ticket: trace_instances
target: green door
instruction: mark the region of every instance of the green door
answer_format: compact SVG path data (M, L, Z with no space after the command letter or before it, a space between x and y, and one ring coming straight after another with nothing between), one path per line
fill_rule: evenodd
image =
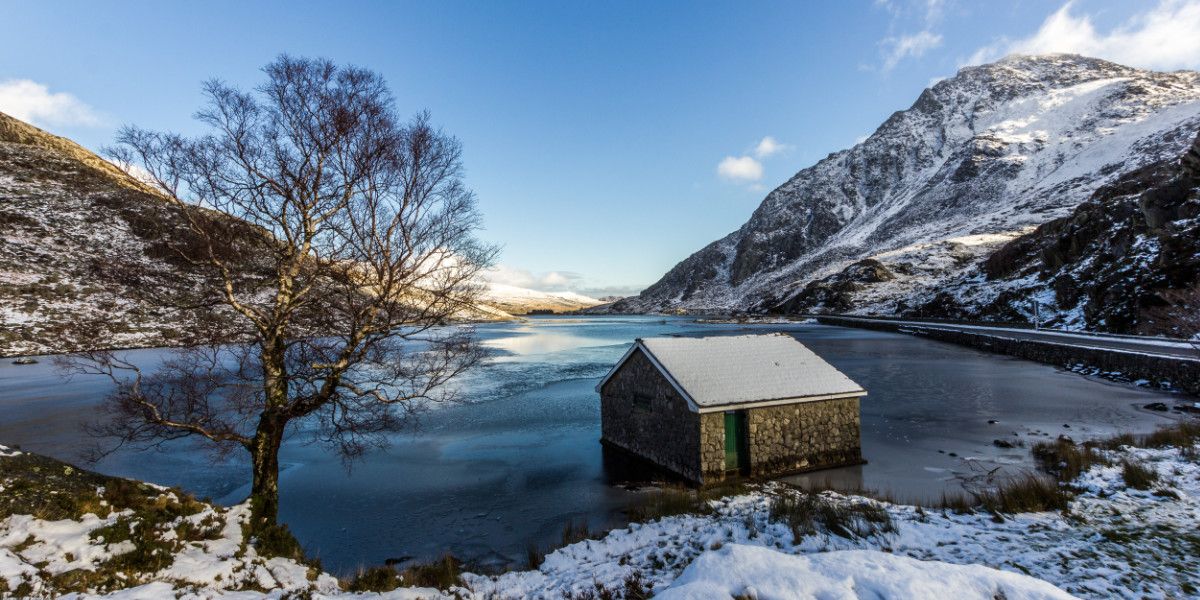
M724 413L725 445L725 470L736 470L743 467L745 457L743 457L745 445L745 429L744 425L745 417L744 411L730 411Z

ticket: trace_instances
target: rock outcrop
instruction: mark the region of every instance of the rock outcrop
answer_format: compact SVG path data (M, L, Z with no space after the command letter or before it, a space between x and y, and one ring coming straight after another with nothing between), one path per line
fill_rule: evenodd
M915 315L978 319L1000 319L1028 311L1035 301L1050 324L1124 333L1190 335L1200 328L1200 167L1200 134L1180 159L1153 163L1125 174L1099 190L1067 216L1050 221L995 251L976 270L951 283L949 290L909 312Z

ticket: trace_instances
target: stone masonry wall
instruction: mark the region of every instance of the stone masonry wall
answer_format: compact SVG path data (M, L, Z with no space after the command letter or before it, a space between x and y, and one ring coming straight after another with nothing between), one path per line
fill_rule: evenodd
M702 482L700 463L700 415L690 410L686 401L662 375L641 350L636 350L601 389L601 420L603 441L650 460L693 481ZM638 402L639 394L647 402Z
M747 409L747 418L750 476L765 477L831 467L862 463L860 435L860 403L858 397ZM724 479L724 413L716 412L701 415L701 462L705 484Z
M861 463L860 418L860 402L858 398L847 398L750 409L747 414L749 437L751 475L764 476Z
M725 460L724 446L725 442L724 427L724 414L719 412L700 414L701 446L700 464L703 476L703 484L722 480L725 476L724 468Z

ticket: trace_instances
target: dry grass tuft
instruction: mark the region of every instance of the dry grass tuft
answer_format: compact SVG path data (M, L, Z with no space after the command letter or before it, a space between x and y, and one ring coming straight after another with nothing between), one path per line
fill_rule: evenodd
M1033 473L1011 479L1003 483L993 490L980 494L980 504L986 509L994 514L1009 514L1025 512L1059 511L1067 509L1071 496L1056 480Z
M775 497L770 506L770 519L787 525L792 530L795 540L824 531L849 539L862 538L882 533L895 531L895 526L888 511L882 505L869 501L853 501L811 493L786 493Z
M1062 482L1069 482L1094 466L1111 464L1093 445L1078 445L1068 440L1060 439L1052 442L1043 442L1035 444L1032 448L1032 454L1042 468Z
M1157 472L1137 462L1127 460L1122 462L1122 477L1128 487L1140 490L1146 490L1151 488L1158 480L1158 476Z

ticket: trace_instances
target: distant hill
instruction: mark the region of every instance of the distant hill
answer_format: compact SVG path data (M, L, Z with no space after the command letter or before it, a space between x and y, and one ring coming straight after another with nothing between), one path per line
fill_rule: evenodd
M497 283L490 283L482 297L487 304L514 315L523 315L535 311L571 312L599 305L602 301L573 292L543 292Z

